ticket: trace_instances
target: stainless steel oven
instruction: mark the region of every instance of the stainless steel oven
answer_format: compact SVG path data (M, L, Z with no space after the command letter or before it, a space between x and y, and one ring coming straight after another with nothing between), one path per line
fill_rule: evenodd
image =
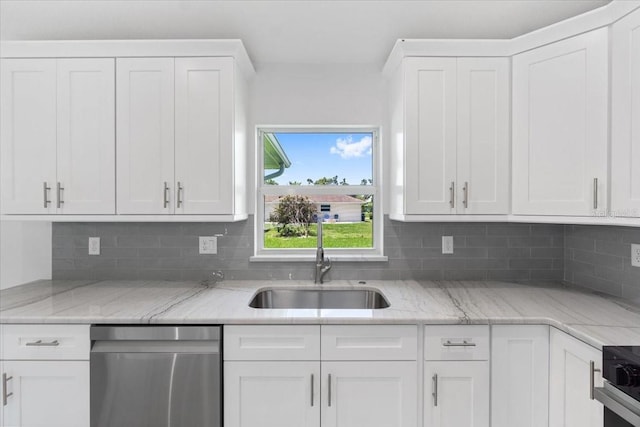
M593 396L605 406L604 427L640 427L640 346L604 346L603 351L603 365L602 372L605 380L603 388L596 388Z
M221 385L221 327L181 326L97 326L91 328L92 349L90 359L91 427L222 427Z

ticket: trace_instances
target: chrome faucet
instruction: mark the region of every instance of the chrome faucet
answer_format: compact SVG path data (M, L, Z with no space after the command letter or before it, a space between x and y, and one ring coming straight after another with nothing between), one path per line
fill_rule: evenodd
M329 258L325 258L324 253L322 238L322 218L318 215L317 230L317 246L315 268L315 273L314 284L322 284L324 275L331 269L331 261Z

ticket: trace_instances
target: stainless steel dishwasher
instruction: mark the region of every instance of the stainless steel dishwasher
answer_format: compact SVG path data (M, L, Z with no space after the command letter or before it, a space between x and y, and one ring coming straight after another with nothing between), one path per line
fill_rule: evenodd
M222 371L221 356L221 326L96 326L91 328L92 347L90 359L91 407L91 427L222 427L221 382Z

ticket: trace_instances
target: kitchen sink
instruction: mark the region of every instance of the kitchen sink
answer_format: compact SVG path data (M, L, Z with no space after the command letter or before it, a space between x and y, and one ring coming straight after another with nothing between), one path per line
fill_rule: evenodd
M290 289L276 288L263 290L257 293L249 304L250 307L260 309L381 309L389 307L389 303L379 291L372 289Z

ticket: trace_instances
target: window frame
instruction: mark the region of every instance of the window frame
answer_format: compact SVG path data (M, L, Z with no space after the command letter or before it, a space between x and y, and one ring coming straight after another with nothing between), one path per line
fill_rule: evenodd
M255 194L254 255L249 260L254 261L307 261L315 259L316 248L264 248L265 203L264 198L269 195L328 195L356 194L371 195L374 201L372 218L373 244L372 248L324 248L326 256L339 261L386 261L387 257L383 253L383 198L381 181L382 175L380 156L381 152L380 133L380 127L375 126L256 126L255 185ZM372 133L372 185L351 185L347 186L333 185L320 186L306 185L293 186L289 185L268 185L264 183L264 133L334 133L338 134L359 133Z

